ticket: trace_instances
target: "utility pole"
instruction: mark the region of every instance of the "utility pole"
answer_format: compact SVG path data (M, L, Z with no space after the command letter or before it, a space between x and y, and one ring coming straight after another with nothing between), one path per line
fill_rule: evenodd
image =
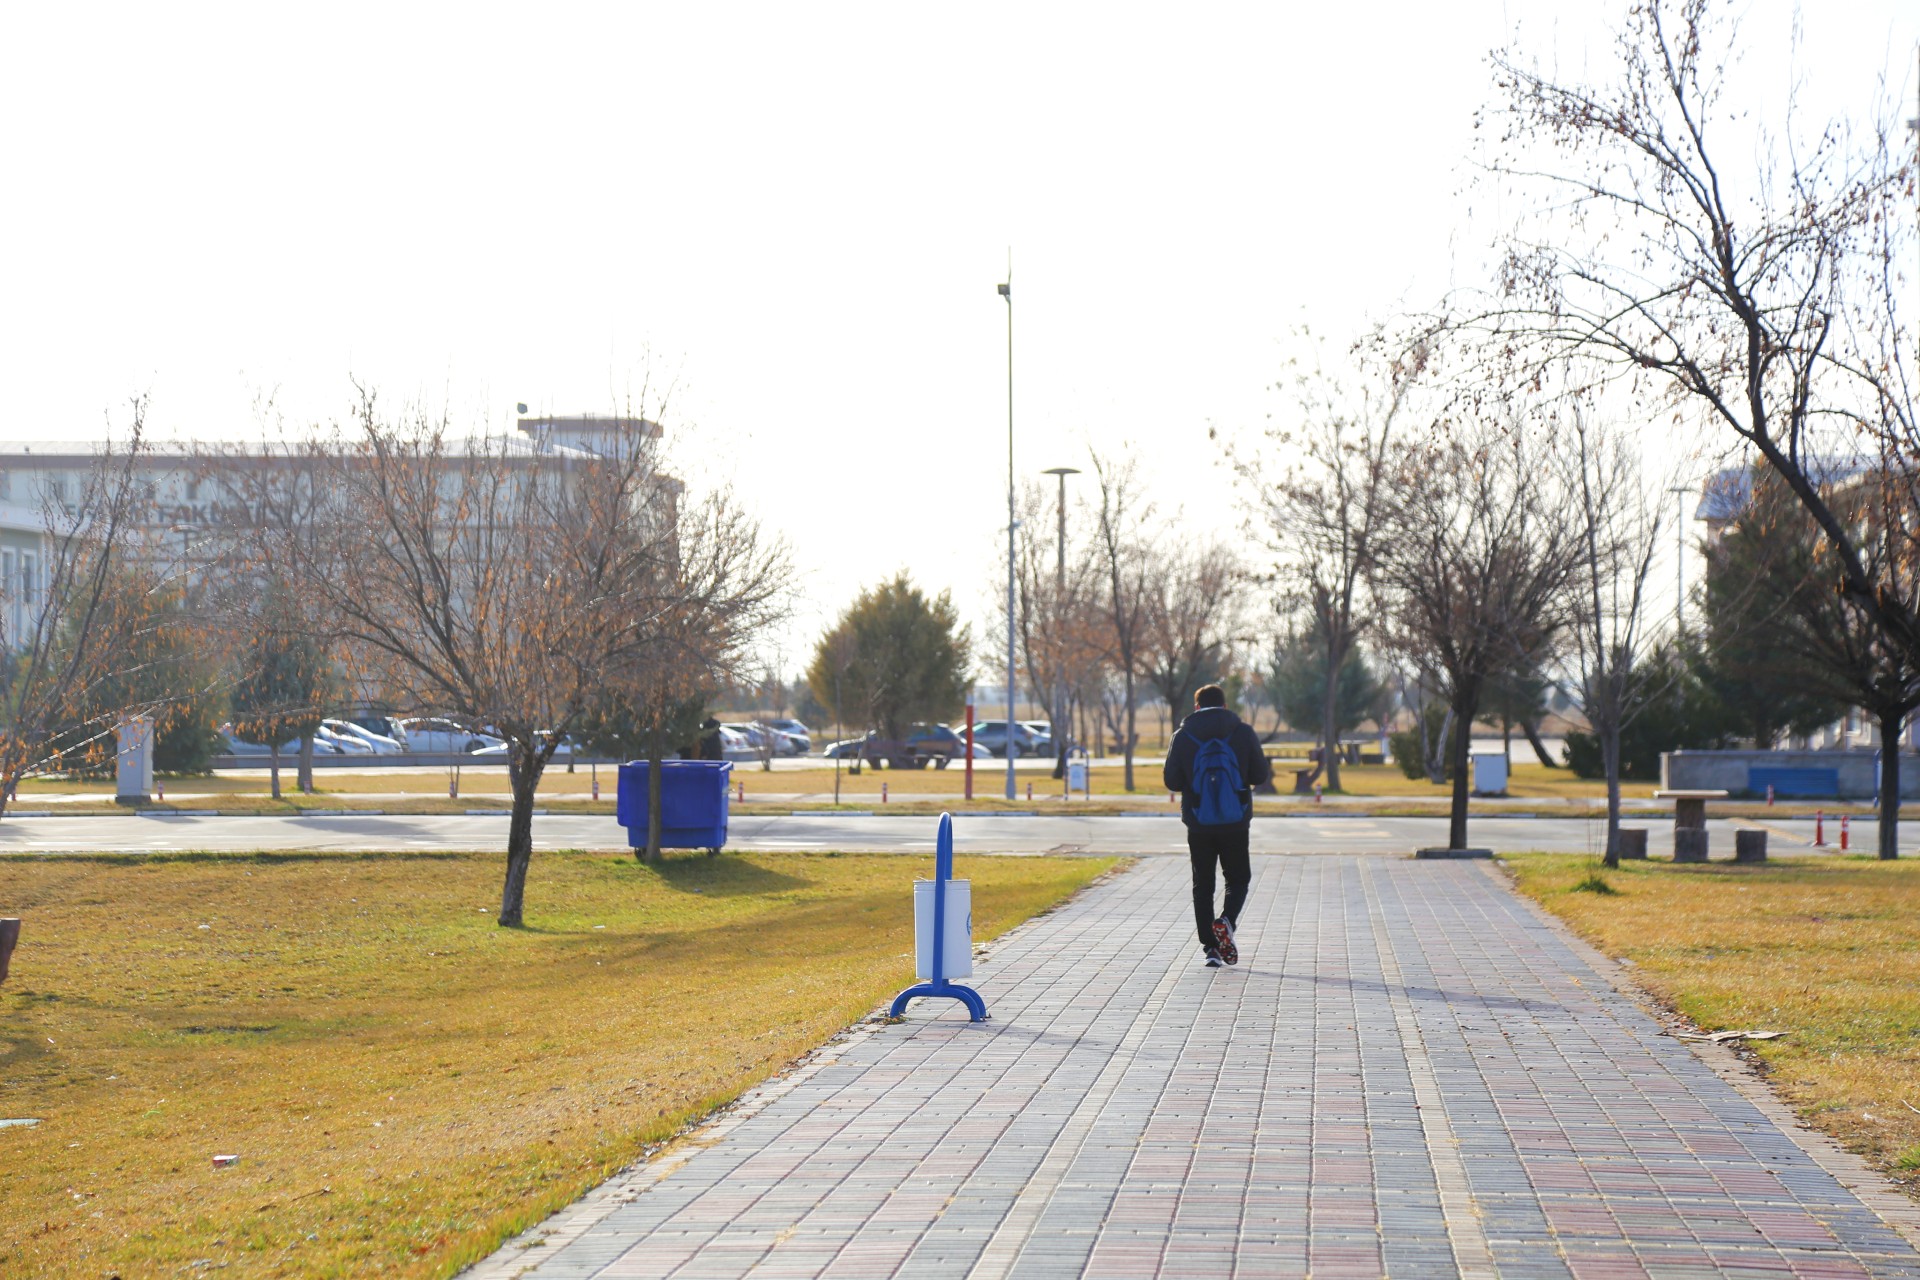
M1063 674L1061 670L1063 649L1061 631L1064 622L1061 613L1065 599L1065 481L1067 476L1079 474L1078 468L1056 467L1044 472L1058 477L1059 489L1057 506L1058 524L1058 555L1055 604L1053 617L1055 648L1053 659L1054 695L1051 715L1056 759L1055 779L1064 778L1069 744Z
M1009 801L1016 798L1015 755L1017 750L1015 734L1015 704L1017 681L1017 665L1015 643L1015 537L1018 523L1015 516L1013 364L1013 320L1010 283L1011 267L1009 252L1007 280L998 286L998 293L1007 303L1008 435L1007 550L1007 601L1006 672L1007 679L1005 796Z

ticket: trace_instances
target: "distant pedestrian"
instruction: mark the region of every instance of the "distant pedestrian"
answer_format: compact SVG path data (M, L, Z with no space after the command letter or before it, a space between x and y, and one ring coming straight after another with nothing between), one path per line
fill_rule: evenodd
M1251 727L1225 706L1225 693L1219 685L1209 684L1195 692L1195 710L1182 723L1170 744L1162 775L1167 789L1182 794L1182 818L1187 827L1195 918L1207 968L1237 963L1236 927L1248 895L1251 877L1249 843L1253 788L1269 783L1272 770ZM1225 902L1219 915L1214 914L1215 869L1217 863L1225 880Z
M701 735L698 741L698 760L719 761L724 759L724 748L720 722L710 716L703 722Z

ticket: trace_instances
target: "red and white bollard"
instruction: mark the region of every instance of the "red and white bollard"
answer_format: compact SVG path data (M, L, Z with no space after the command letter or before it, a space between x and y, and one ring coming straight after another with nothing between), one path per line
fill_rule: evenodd
M1030 780L1027 784L1026 797L1027 801L1031 803L1033 796L1033 785Z
M882 782L882 803L889 803L889 784L885 781Z
M158 802L165 802L164 784L163 781L156 780L156 797Z
M449 788L448 793L450 798L458 798L458 775L457 771L449 776Z
M1323 802L1323 784L1319 782L1315 782L1314 787L1315 801L1318 805Z
M736 794L737 802L744 803L744 778L736 779Z
M1171 804L1176 803L1178 793L1168 792L1168 803Z
M1850 816L1842 814L1841 821L1840 850L1844 852L1849 849L1849 830Z
M1775 792L1773 784L1767 785L1766 803L1768 807L1773 807L1775 802Z
M1816 810L1816 829L1814 847L1825 847L1824 832L1824 810Z
M592 799L596 801L600 799L600 785L596 774L592 779Z

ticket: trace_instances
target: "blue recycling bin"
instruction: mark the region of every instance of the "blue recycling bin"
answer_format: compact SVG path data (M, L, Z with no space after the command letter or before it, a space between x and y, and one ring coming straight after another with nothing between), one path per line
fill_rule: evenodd
M695 848L718 852L726 844L730 794L731 761L664 761L661 766L661 848ZM617 771L616 820L627 829L631 848L644 849L647 843L649 761L641 760L620 764Z

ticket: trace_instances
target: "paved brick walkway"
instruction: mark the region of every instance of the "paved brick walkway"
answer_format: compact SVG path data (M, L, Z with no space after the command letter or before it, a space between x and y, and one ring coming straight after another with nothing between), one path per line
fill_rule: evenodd
M745 1107L687 1156L634 1170L480 1265L476 1277L1042 1277L1449 1277L1920 1276L1920 1255L1739 1093L1670 1037L1481 866L1372 858L1259 858L1237 969L1205 971L1191 935L1184 859L1151 859L997 944L976 976L994 1021L970 1026L951 1001L916 1007L905 1024L855 1035Z

